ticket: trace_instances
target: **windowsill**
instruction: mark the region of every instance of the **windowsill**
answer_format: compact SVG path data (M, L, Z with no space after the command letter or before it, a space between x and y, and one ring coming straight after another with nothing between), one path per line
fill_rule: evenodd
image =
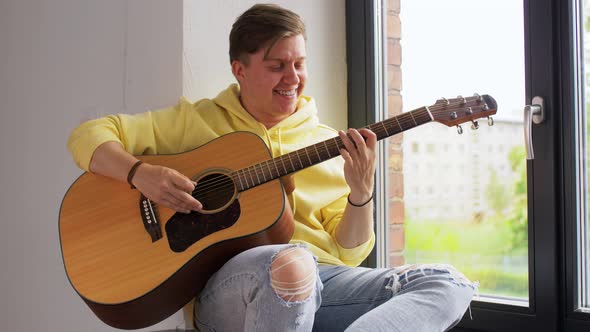
M529 307L529 301L522 299L510 297L494 296L487 296L474 296L472 300L487 303L492 303L526 308Z

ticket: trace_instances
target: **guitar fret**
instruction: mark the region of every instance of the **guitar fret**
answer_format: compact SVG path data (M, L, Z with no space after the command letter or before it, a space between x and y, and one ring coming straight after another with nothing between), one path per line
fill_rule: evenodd
M275 162L273 162L273 166L274 165L277 172L277 177L280 177L281 174L277 166L277 163Z
M270 179L273 179L274 177L272 173L272 171L269 164L269 161L268 160L265 162L267 167L269 171L270 177Z
M260 168L261 174L263 178L263 182L267 182L266 178L265 173L262 167L262 164L258 164Z
M317 144L314 144L313 146L316 152L318 158L318 162L322 160L322 159L319 153L317 148Z
M326 143L326 141L323 142L326 149L326 151L329 157L331 157L328 147Z
M284 162L284 156L281 156L280 159L283 166L284 174L287 174L288 172Z
M258 172L256 170L256 165L253 166L254 172L258 181L258 185L259 184L263 183L261 182L260 179L258 175Z
M404 130L399 121L397 118L397 117L392 118L396 121L400 129L400 132L403 132Z
M391 119L381 122L382 127L383 125L383 130L385 130L385 137L388 137L396 134L395 130L396 129L391 127ZM378 137L377 135L377 139L380 139L379 135ZM393 133L390 132L390 130L393 130ZM386 128L389 127L389 129Z
M313 163L311 159L307 150L308 150L308 148L304 148L306 149L304 150L307 157L308 157L309 165L312 165Z
M334 138L333 139L334 143L335 141L335 146L337 151L334 152L337 154L338 154L341 148L344 148L344 144L342 140L338 137Z
M248 173L250 177L252 183L252 187L255 186L254 177L253 179L251 167L246 168L248 169Z
M303 164L300 157L298 152L295 152L296 155L298 159L300 164L299 165L299 169L302 169L303 168Z
M414 118L414 115L413 117L412 112L408 112L408 113L414 122L417 127L418 124Z
M248 182L248 180L246 176L246 169L243 169L242 172L244 180L246 183L246 187L244 188L249 188L250 186Z
M265 182L269 181L267 179L266 172L263 167L263 164L262 163L258 164L260 165L261 170L263 174L264 180ZM272 179L272 177L270 173L269 175L269 179Z
M242 174L242 177L245 183L246 184L244 188L250 188L250 184L249 184L246 174L246 170L244 169L241 170Z
M285 155L287 156L290 162L292 167L292 171L296 170L295 169L295 168L291 159L291 158L290 154Z
M386 133L388 137L392 135L389 133L389 129L388 131L386 125L385 127L385 122L381 122L381 126L383 127L383 130L385 130L385 135Z
M238 179L240 183L241 189L244 190L245 186L243 184L242 179L240 175L240 171L242 170L238 170L235 172Z
M236 174L235 172L235 175L239 181L240 183L241 190L245 189L244 188L241 178L239 174L239 170ZM234 181L235 183L235 180Z

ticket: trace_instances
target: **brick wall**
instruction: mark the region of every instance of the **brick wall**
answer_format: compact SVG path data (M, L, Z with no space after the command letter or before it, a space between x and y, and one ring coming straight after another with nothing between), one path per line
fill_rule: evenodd
M402 149L403 133L389 138L388 143L389 154L388 169L389 185L388 183L389 221L389 266L395 266L404 264L404 248L405 244L404 213L403 168L403 153ZM402 98L401 94L402 86L402 77L401 70L402 58L401 37L400 0L387 0L386 6L386 14L387 58L386 56L387 66L388 117L399 115L402 111Z

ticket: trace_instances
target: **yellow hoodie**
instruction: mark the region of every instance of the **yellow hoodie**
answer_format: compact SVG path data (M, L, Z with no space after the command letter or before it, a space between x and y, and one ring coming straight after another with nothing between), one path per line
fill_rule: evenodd
M116 141L121 143L125 150L134 155L179 153L194 149L222 135L236 131L247 131L255 133L263 139L274 157L282 155L328 139L337 135L336 131L318 122L316 104L312 98L303 96L299 101L297 112L268 130L251 116L242 106L239 100L239 88L237 84L233 84L213 99L203 99L193 104L183 97L176 106L135 115L119 114L85 122L73 131L68 141L68 147L76 163L84 170L88 170L90 161L96 148L103 143L109 141ZM292 243L305 243L318 258L318 262L327 264L357 266L366 258L374 245L374 233L366 243L354 248L342 248L335 239L335 229L341 219L349 191L343 175L343 158L337 157L294 173L295 189L289 198L294 213L295 227Z

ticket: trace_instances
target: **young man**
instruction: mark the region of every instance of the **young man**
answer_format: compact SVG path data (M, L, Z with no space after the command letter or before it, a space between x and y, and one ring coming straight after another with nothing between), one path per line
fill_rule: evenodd
M364 129L337 132L319 123L314 100L302 94L307 80L305 26L297 14L274 5L255 5L237 18L230 34L230 58L232 71L239 84L233 84L214 98L191 103L183 98L175 107L132 116L126 115L110 116L83 124L72 133L68 145L76 162L84 169L130 183L151 200L180 212L200 211L202 204L190 195L196 184L175 170L145 163L139 164L133 155L178 153L198 147L222 135L239 130L253 132L261 137L275 157L339 135L343 141L342 158L335 158L295 173L293 177L295 188L288 196L295 222L295 230L290 244L255 247L234 257L212 276L196 300L195 322L202 331L444 331L457 324L473 296L474 286L463 275L447 265L404 266L391 269L370 269L356 267L370 252L374 244L372 221L376 136L371 131Z

